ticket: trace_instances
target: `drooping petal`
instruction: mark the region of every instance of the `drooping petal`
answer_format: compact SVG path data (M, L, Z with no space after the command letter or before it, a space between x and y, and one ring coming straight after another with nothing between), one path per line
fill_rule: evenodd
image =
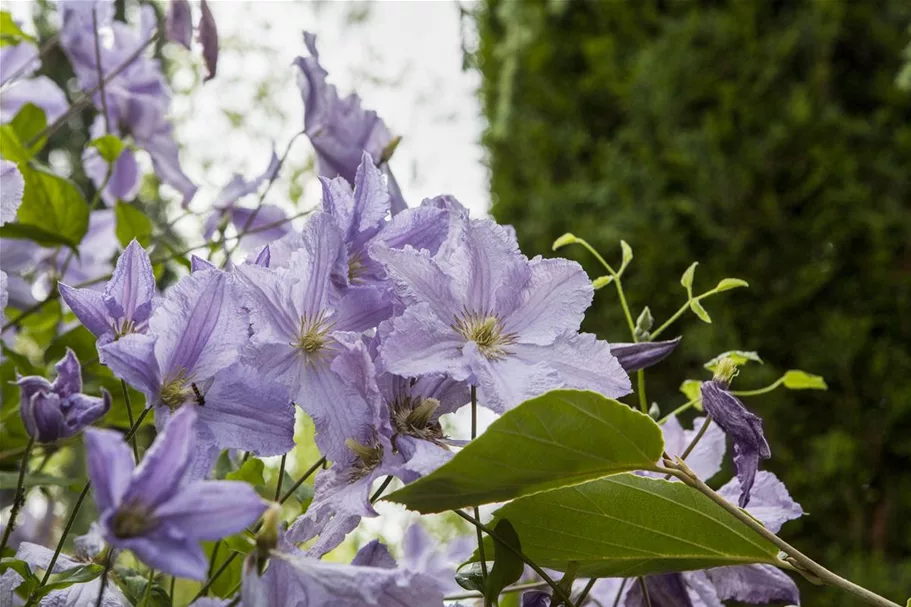
M207 577L209 563L205 552L196 540L167 525L161 525L157 531L148 535L119 541L119 546L132 551L139 560L146 565L163 573L199 581L204 581Z
M695 447L686 458L686 463L697 475L701 479L707 481L721 470L724 454L726 450L726 438L724 432L714 423L707 430ZM676 416L672 415L662 425L662 430L665 442L665 452L671 456L682 456L705 422L706 417L698 417L693 420L693 430L684 430ZM658 477L663 475L654 475Z
M153 301L156 295L155 279L149 255L134 238L118 258L111 280L106 285L103 298L110 314L113 318L130 320L139 325L145 324L151 314Z
M175 377L182 373L199 381L210 378L219 370L228 366L236 360L240 346L247 340L247 320L231 287L229 274L222 272L197 272L185 277L169 290L163 302L150 321L150 330L156 335L155 352L165 377Z
M165 128L141 142L142 147L150 154L155 172L164 183L172 187L180 193L182 197L181 207L187 208L198 188L184 173L180 165L179 152L177 145L173 138L170 125L166 123Z
M114 375L122 379L145 395L147 400L147 406L152 406L157 398L161 383L161 377L155 353L155 347L156 339L150 335L136 334L129 334L118 340L99 347L99 354L101 362L110 368Z
M201 18L199 23L198 38L203 48L203 56L207 70L207 74L204 81L208 81L215 77L217 70L217 66L219 51L219 43L216 23L213 15L206 0L201 0Z
M125 148L116 159L111 171L107 162L95 148L86 148L82 155L83 168L85 172L91 179L96 189L105 184L102 194L102 198L107 205L112 205L119 200L132 200L138 193L141 183L139 167L134 152L129 148Z
M384 569L392 569L396 567L395 561L386 546L377 540L372 540L360 548L351 563L356 566L386 568Z
M172 416L164 431L159 435L145 454L135 472L131 483L124 497L124 501L129 503L134 500L149 508L154 508L172 498L178 490L187 468L191 456L194 452L196 414L193 408L184 406Z
M756 565L734 566L709 569L704 572L714 585L720 598L724 600L734 600L750 604L762 604L780 601L789 604L799 604L800 600L799 591L794 581L783 571L771 565L755 564Z
M57 286L62 298L83 325L95 336L99 337L111 331L113 319L110 318L101 293L91 289L74 288L61 282Z
M100 513L110 511L117 507L130 484L130 480L134 470L134 461L131 449L123 439L123 435L115 431L90 428L85 431L88 472L92 485L95 502Z
M286 212L280 207L270 204L264 204L256 208L252 209L240 206L234 206L230 211L231 221L237 231L244 234L239 245L246 250L253 249L260 247L279 239L291 232L291 227Z
M445 324L432 312L429 304L424 303L408 307L403 315L393 320L393 331L383 342L380 348L380 361L385 370L406 377L416 377L428 374L446 374L457 380L466 380L471 373L460 351L466 341L449 326Z
M66 348L65 356L55 364L55 369L57 376L52 385L52 390L62 397L65 397L82 391L82 381L81 366L74 352L70 348Z
M681 574L677 573L654 575L641 578L644 582L634 581L626 596L625 607L693 607L692 603ZM643 584L648 595L646 599L643 589Z
M500 360L490 360L478 351L475 343L471 342L464 347L465 356L470 360L478 388L479 403L497 413L504 413L528 399L535 397L562 386L564 381L554 369L542 362L529 362L510 355Z
M94 397L81 394L73 394L67 398L65 404L67 408L65 413L66 427L66 434L62 438L75 435L85 427L89 426L102 417L111 409L111 396L106 390L102 389L102 397Z
M156 515L163 524L179 529L189 537L204 540L216 540L238 533L256 521L266 510L266 504L248 483L236 481L198 481L185 486L173 497L156 509Z
M586 310L592 302L593 290L589 279L578 263L562 259L549 259L535 258L529 262L530 278L522 294L522 298L517 308L504 320L504 330L510 333L522 334L522 341L544 345L551 344L562 332L578 330Z
M198 408L199 423L207 425L221 449L234 448L252 452L259 456L270 456L286 453L294 447L294 410L286 388L264 379L261 374L246 365L236 363L216 374L212 386L204 395L205 405Z
M750 499L747 511L773 532L777 533L785 522L798 518L804 514L802 507L791 498L784 484L772 473L765 471L759 471L756 475L754 483L750 492ZM718 492L724 498L733 502L742 491L739 478L734 478L722 487Z
M592 390L610 398L618 398L631 392L631 383L628 375L620 366L619 361L611 354L608 342L597 340L593 334L576 334L569 332L559 335L551 346L521 343L513 346L516 356L529 364L541 363L554 370L566 387L585 390Z
M23 398L20 402L20 413L29 435L39 442L54 442L67 435L66 423L61 406L61 398L55 393L39 393L34 394L28 399Z
M0 160L0 225L15 220L18 209L21 204L24 192L24 180L15 163L5 160Z
M678 338L671 340L656 342L624 343L611 343L611 351L618 359L624 370L631 373L653 366L667 357L676 349L682 338Z
M189 50L191 48L193 24L192 26L192 19L191 8L187 0L171 0L167 14L166 28L168 40L179 43Z
M716 380L702 382L701 393L704 409L723 430L734 440L734 461L741 487L740 507L745 507L749 504L751 490L758 467L760 458L767 459L771 456L770 449L762 431L762 420L747 409L739 399L730 393L722 383Z

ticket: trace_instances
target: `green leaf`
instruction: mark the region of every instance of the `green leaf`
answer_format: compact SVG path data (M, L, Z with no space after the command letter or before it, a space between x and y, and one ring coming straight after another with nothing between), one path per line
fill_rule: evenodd
M692 289L696 267L698 266L698 262L692 263L683 274L680 281L681 285L690 293Z
M38 226L14 222L0 226L0 238L20 239L29 240L41 245L51 247L60 245L69 247L73 247L73 242L68 238L63 237L61 234L45 230Z
M702 382L697 380L687 379L680 385L679 389L690 401L700 397L700 394Z
M498 419L479 437L469 444L435 472L408 485L385 498L426 514L511 499L532 493L579 483L604 476L648 467L658 461L664 448L661 429L649 416L594 392L573 390L555 390L521 404Z
M134 238L144 247L150 245L153 228L152 223L147 215L130 204L118 201L115 206L115 214L116 224L115 233L122 246L126 247Z
M96 149L100 155L108 164L113 164L119 157L126 146L120 138L112 134L107 134L91 141L88 146Z
M37 137L47 127L47 120L44 110L32 103L26 103L18 112L10 123L24 149L26 144ZM39 152L43 147L46 142L46 138L42 138L34 143L27 151L30 158Z
M579 577L623 577L751 563L775 563L778 550L775 546L704 495L682 483L648 478L632 474L620 474L582 484L524 497L508 504L495 512L492 524L503 519L509 520L522 540L523 553L540 566L561 571L568 571L577 562Z
M74 251L88 229L89 208L82 195L72 182L43 169L36 169L29 167L20 167L25 181L25 190L22 204L18 212L19 223L35 226L47 232L57 233Z
M13 128L10 124L0 126L0 157L7 160L21 165L28 162L32 156L21 141Z
M22 31L13 19L10 11L2 11L0 14L0 46L14 45L24 41L29 42L36 45L38 40Z
M151 587L147 592L148 582L148 575L123 566L114 566L112 578L130 602L138 607L171 607L171 601L167 592L160 584L153 580Z
M719 362L728 357L738 367L742 366L752 361L761 364L765 364L756 351L741 351L735 350L722 353L716 356L708 362L704 364L704 368L710 371L714 372Z
M76 584L86 583L99 577L104 571L104 566L96 564L84 564L52 575L47 584L34 593L36 600L48 595L52 591L63 589Z
M38 486L61 486L68 487L79 481L66 477L59 477L43 474L26 474L24 481L24 487L28 488ZM11 490L16 488L18 481L18 472L8 471L0 471L0 490Z
M5 357L10 359L13 363L18 373L22 375L43 375L43 369L39 369L25 356L9 348L6 344L0 343L0 349Z
M748 287L750 285L747 282L741 279L731 278L723 278L718 284L714 290L716 292L721 292L738 288L744 287Z
M823 377L811 374L798 370L788 370L783 377L783 385L787 388L793 390L809 389L820 390L827 390L827 385Z
M695 313L698 318L704 322L711 324L712 321L709 315L702 305L700 304L698 300L694 299L689 302L691 310Z
M610 284L613 280L613 276L607 275L596 277L592 284L594 289L598 290Z
M555 251L565 246L579 242L579 240L576 236L571 233L566 233L554 241L552 246L552 250Z
M224 538L224 542L227 547L233 551L243 554L249 554L255 547L254 540L244 533L238 534Z
M622 274L626 268L633 258L633 251L629 244L625 241L621 240L620 244L621 244L622 255L621 266L617 274Z
M0 573L4 573L8 570L12 570L19 574L27 582L33 581L36 585L41 582L32 572L28 563L19 559L9 558L2 558L0 561Z
M264 463L256 457L252 457L243 463L239 470L227 474L225 479L230 480L244 481L256 487L264 484L265 482L263 475L264 467Z
M521 546L519 538L509 521L501 518L494 528L494 532L497 537L494 541L494 564L488 575L486 588L484 595L497 606L498 598L504 588L520 579L524 571L525 564L510 547L521 552Z

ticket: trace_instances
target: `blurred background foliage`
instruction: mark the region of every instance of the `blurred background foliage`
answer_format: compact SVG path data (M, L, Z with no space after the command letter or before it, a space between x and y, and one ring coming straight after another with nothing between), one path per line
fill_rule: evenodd
M677 281L691 261L700 261L695 282L705 290L727 275L745 278L752 286L706 304L715 322L708 326L690 315L674 329L685 334L683 345L658 374L649 376L650 396L666 413L684 400L676 389L683 378L707 378L701 364L722 350L757 350L767 362L740 375L738 389L766 385L790 367L824 375L830 391L775 392L748 401L763 418L774 457L765 466L778 474L810 515L785 527L784 536L840 573L899 601L911 587L911 335L911 96L907 90L911 4L887 1L580 1L522 2L483 0L476 14L480 40L472 62L482 73L481 103L489 124L483 139L491 172L492 214L498 221L513 224L526 254L547 254L554 239L570 230L619 263L619 239L630 242L637 256L625 277L634 317L648 304L659 324L679 307L685 296ZM630 340L612 286L598 292L586 329L614 340ZM850 605L850 597L804 584L805 606ZM565 251L579 259L593 277L605 273L580 251Z

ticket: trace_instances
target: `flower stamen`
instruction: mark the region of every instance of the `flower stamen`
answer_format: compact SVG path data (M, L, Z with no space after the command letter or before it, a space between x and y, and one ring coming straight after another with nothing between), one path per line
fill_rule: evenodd
M461 316L456 318L452 328L467 340L475 343L479 351L489 360L502 360L510 354L508 347L516 342L516 334L504 332L502 320L495 315L474 313L465 311Z

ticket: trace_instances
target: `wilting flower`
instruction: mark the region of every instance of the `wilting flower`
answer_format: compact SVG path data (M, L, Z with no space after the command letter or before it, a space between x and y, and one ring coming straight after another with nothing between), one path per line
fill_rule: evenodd
M362 339L338 343L339 352L332 364L332 370L357 390L344 400L334 403L331 415L323 411L314 416L318 444L325 447L335 463L332 467L317 474L313 500L307 511L289 530L288 537L296 543L307 541L319 534L319 539L307 553L313 556L320 556L338 545L363 517L377 516L370 502L371 485L377 479L391 474L408 483L436 469L452 456L443 443L444 436L438 421L440 413L453 411L469 399L465 385L442 377L427 377L415 382L387 374L377 375L368 346Z
M771 456L770 449L762 431L762 420L747 409L739 399L728 391L729 383L732 373L729 369L730 365L722 361L718 366L714 379L703 383L701 387L701 395L704 409L725 432L733 439L734 451L734 462L739 480L742 486L742 491L739 501L740 507L745 507L749 502L751 489L758 467L760 458L767 459Z
M681 341L681 336L675 339L657 342L619 343L611 343L611 353L616 356L624 370L630 374L657 364L666 358L674 351Z
M147 406L156 408L156 423L161 427L172 412L182 408L196 408L198 416L196 447L199 453L193 469L204 475L209 469L219 447L249 450L261 455L275 455L287 452L293 447L293 411L285 389L263 378L252 369L238 362L238 350L247 337L247 318L233 292L231 276L222 271L202 270L187 276L171 288L149 321L148 334L131 334L100 348L102 359L117 376L125 380L146 396Z
M330 277L343 273L347 264L339 230L331 218L321 212L310 217L304 229L302 248L295 252L288 268L271 269L249 264L239 265L235 274L243 286L245 307L249 310L253 335L242 351L242 360L262 373L264 377L273 378L288 389L293 400L316 420L327 420L327 428L344 428L344 403L359 398L356 387L351 385L334 370L333 363L342 343L349 343L357 335L347 332L360 332L372 327L391 314L391 303L382 299L382 294L375 290L343 291L337 288ZM317 445L332 462L345 454L344 435L339 439L323 433L317 435Z
M648 576L644 578L652 607L723 607L722 601L735 600L752 604L762 604L774 601L785 601L792 604L799 604L799 593L796 585L783 571L771 565L758 564L721 567L697 571ZM761 471L756 475L747 511L775 534L785 522L800 517L804 511L789 495L785 486L772 473ZM704 434L701 440L686 458L687 465L703 480L708 480L720 471L725 451L725 435L713 423ZM639 583L634 579L609 578L600 580L593 587L591 596L601 604L612 605L620 593L623 607L647 607ZM662 426L666 452L672 456L681 456L708 418L695 418L693 430L685 430L673 415ZM735 477L717 492L731 502L741 494L740 481Z
M259 607L282 607L289 604L290 597L305 597L306 604L315 606L352 607L398 605L429 607L443 605L443 595L435 579L408 568L398 567L386 547L374 541L362 547L350 565L316 560L308 557L283 540L277 550L273 550L265 573L260 577L254 567L245 567L243 580L244 604Z
M101 110L106 105L111 132L116 135L131 135L138 147L146 150L151 157L156 174L166 183L182 194L184 206L188 204L197 188L180 169L177 145L173 138L173 128L167 117L170 95L158 60L140 55L106 84L104 90L106 103L102 104L100 89L94 93L93 100L96 109ZM98 84L98 63L95 51L95 27L93 23L93 10L97 11L96 17L99 29L110 28L113 35L102 44L100 51L102 71L105 77L122 64L151 38L158 22L151 6L140 6L140 26L135 29L113 19L113 2L84 2L80 0L66 0L60 3L63 22L60 33L60 44L72 63L81 89L85 91L95 90ZM107 201L125 192L135 192L138 176L131 150L126 147L115 164L114 172L104 194ZM108 166L92 147L84 155L85 170L98 188L107 176ZM93 134L100 135L106 120L100 115L93 127Z
M132 333L144 333L148 327L148 321L152 313L157 294L154 275L148 253L133 239L118 259L111 280L106 284L103 292L85 288L75 288L60 282L58 286L61 296L83 325L97 337L100 346Z
M401 250L380 246L371 247L371 255L384 263L400 298L408 306L403 315L394 320L393 331L381 346L381 361L387 371L411 378L437 373L477 385L482 404L500 413L530 398L559 387L591 389L610 397L618 397L630 392L629 378L610 351L610 346L592 335L578 333L585 309L590 305L593 292L590 281L577 263L560 259L529 259L523 255L509 232L489 220L464 220L454 229L436 257L407 247Z
M102 389L102 397L93 397L81 393L82 387L81 365L72 350L68 349L66 355L55 366L57 376L53 383L40 376L19 376L16 383L20 388L20 411L22 419L30 436L39 442L48 443L73 436L106 414L111 405L111 398L108 392Z
M130 550L146 565L175 576L204 580L208 570L208 559L198 541L219 539L237 533L256 521L267 507L249 484L235 481L187 481L186 474L194 452L196 413L193 408L184 408L175 415L145 454L140 465L135 467L131 450L120 434L114 431L93 429L86 433L88 467L104 537L114 547Z
M102 552L104 545L98 526L93 523L88 535L76 537L74 541L75 551L73 558L63 553L58 555L52 573L60 573L93 562ZM101 590L101 578L97 577L89 582L73 584L61 589L53 590L41 601L41 605L65 607L76 607L84 605L94 605ZM19 547L14 558L26 562L33 571L46 569L54 555L54 551L38 544L23 542ZM12 568L0 576L0 605L13 605L13 590L25 580ZM127 607L131 604L115 584L106 584L101 604L104 607Z
M305 132L317 152L318 170L321 176L332 178L340 176L349 183L354 183L357 170L361 162L362 153L368 154L376 165L385 165L393 139L381 118L373 110L363 110L359 96L353 93L343 99L339 97L336 87L325 82L329 73L320 65L315 34L304 32L304 42L311 56L298 58L293 62L300 70L298 81L305 108ZM398 213L407 206L402 198L398 187L387 168L392 196L391 206L393 213Z
M0 123L6 123L12 120L26 103L32 103L43 110L48 123L53 122L65 112L68 106L68 101L63 91L48 76L29 77L41 66L37 47L27 41L17 44L0 47L0 84L3 88L3 93L0 97Z

